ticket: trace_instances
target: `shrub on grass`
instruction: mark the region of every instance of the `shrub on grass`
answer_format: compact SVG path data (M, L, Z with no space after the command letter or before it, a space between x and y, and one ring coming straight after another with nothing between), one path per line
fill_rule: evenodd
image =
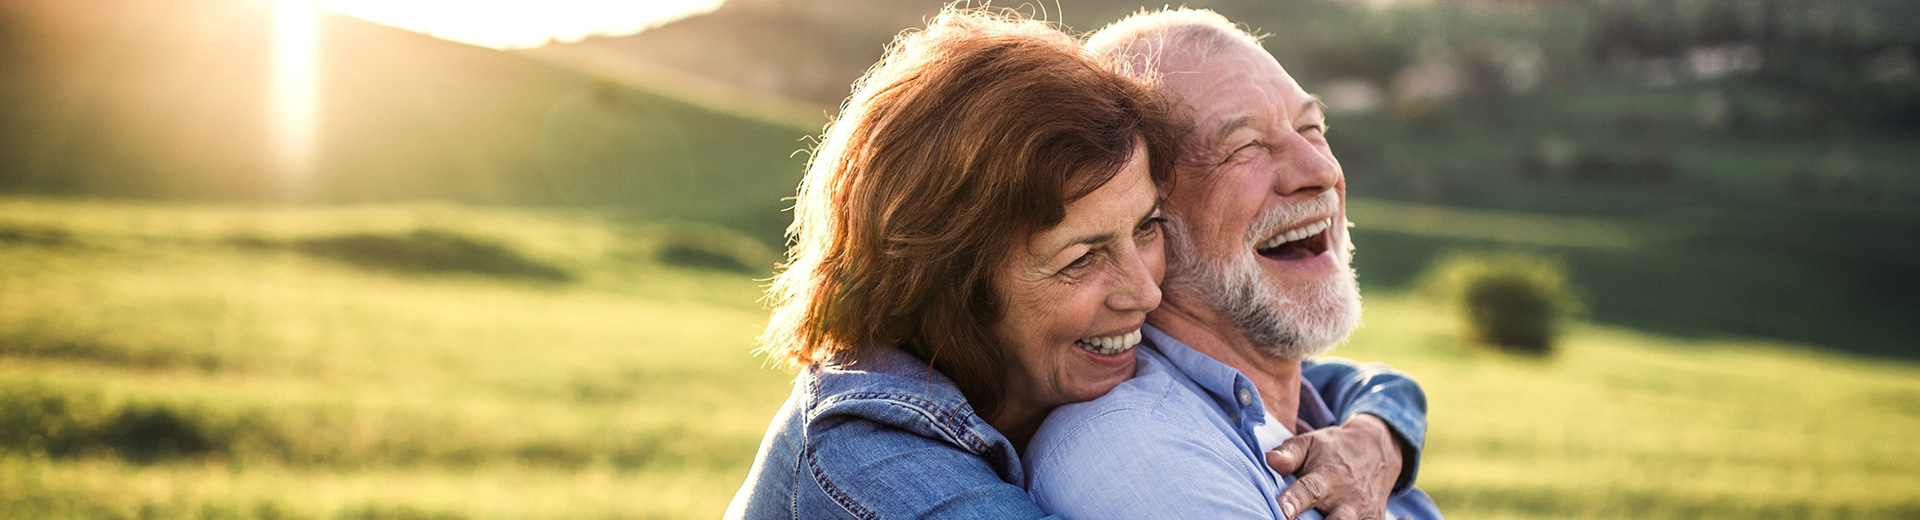
M1510 352L1538 356L1551 355L1562 323L1567 316L1580 310L1580 303L1569 286L1564 265L1555 260L1535 255L1512 253L1454 253L1439 259L1424 278L1429 291L1455 307L1463 319L1470 339Z
M67 394L32 385L0 388L0 452L23 452L28 456L65 458L87 456L110 456L137 463L145 463L231 454L234 439L242 435L266 433L243 431L229 420L195 407L169 403L109 403L94 393Z
M532 259L507 246L455 233L423 229L404 235L354 234L304 239L290 244L293 248L311 255L330 258L369 268L415 273L461 273L556 282L570 281L572 277L570 273L558 267Z
M16 244L45 247L53 247L69 245L74 242L73 234L65 230L51 228L13 227L0 227L0 244Z
M718 226L683 223L671 225L660 236L655 259L664 264L685 267L722 270L752 275L764 275L771 271L774 263L774 256L765 245L738 232Z

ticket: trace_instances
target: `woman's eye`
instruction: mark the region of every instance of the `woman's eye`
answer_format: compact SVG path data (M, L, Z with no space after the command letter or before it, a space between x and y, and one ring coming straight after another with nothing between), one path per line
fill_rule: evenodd
M1142 237L1149 237L1158 232L1164 225L1167 220L1164 216L1156 216L1143 221L1136 231L1136 235Z
M1077 258L1060 271L1064 274L1070 274L1085 269L1093 264L1095 256L1095 252L1090 251Z

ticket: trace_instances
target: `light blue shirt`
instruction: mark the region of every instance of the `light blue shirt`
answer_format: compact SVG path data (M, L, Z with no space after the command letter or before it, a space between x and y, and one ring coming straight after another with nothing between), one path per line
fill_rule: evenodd
M1137 375L1097 400L1056 408L1030 443L1026 455L1029 491L1043 509L1068 518L1111 519L1207 518L1212 519L1283 519L1276 498L1292 478L1275 474L1265 462L1263 445L1277 444L1284 435L1256 433L1268 419L1257 388L1238 371L1148 326L1137 356ZM1404 423L1413 411L1367 408L1382 399L1362 399L1382 388L1377 377L1327 377L1302 377L1298 420L1311 430L1332 426L1354 413L1377 414L1390 424ZM1406 471L1389 502L1387 518L1438 519L1442 517L1429 497L1411 486L1412 471ZM1424 396L1417 399L1419 428L1412 432L1395 429L1417 450L1424 438ZM1378 376L1405 377L1375 366ZM1320 514L1309 510L1298 518L1320 520ZM1308 361L1302 372L1316 372L1317 365ZM1309 381L1328 381L1319 389ZM1334 401L1323 400L1323 393L1334 396Z

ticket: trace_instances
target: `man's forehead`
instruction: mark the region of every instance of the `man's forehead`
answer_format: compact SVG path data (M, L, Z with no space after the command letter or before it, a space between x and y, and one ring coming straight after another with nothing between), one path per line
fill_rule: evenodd
M1162 82L1198 113L1192 114L1198 118L1206 118L1220 112L1251 108L1233 106L1241 103L1262 99L1285 105L1297 104L1286 98L1307 99L1307 95L1281 66L1263 50L1249 45L1236 45L1231 49L1217 49L1205 56L1173 60L1162 64ZM1226 98L1232 98L1233 103L1218 103Z

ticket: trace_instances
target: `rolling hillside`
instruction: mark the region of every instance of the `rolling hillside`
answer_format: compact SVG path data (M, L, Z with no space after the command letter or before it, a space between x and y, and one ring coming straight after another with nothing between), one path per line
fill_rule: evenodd
M299 183L278 178L268 155L268 107L272 50L270 3L246 0L60 2L39 0L0 5L0 67L10 72L0 77L0 193L196 201L330 203L437 200L490 204L614 207L632 211L634 218L702 220L734 227L775 242L782 227L779 198L792 194L804 160L805 136L819 131L698 106L509 53L458 44L323 12L319 34L317 159L311 179Z
M757 303L759 270L688 261L687 249L724 253L678 227L634 224L595 211L482 208L429 204L300 209L2 198L0 202L0 469L0 508L7 518L194 519L217 518L340 519L714 518L743 479L766 423L790 390L791 376L748 354L766 315ZM1368 286L1365 324L1336 355L1389 362L1416 375L1428 393L1432 420L1419 482L1450 517L1481 519L1897 519L1920 514L1914 433L1920 425L1920 364L1819 353L1806 345L1744 339L1689 339L1576 323L1553 358L1515 358L1464 342L1445 309L1408 294ZM1498 215L1433 214L1369 199L1363 211L1379 228L1440 240L1458 231L1431 222L1497 219ZM1589 246L1605 246L1605 223L1552 222L1597 231Z

